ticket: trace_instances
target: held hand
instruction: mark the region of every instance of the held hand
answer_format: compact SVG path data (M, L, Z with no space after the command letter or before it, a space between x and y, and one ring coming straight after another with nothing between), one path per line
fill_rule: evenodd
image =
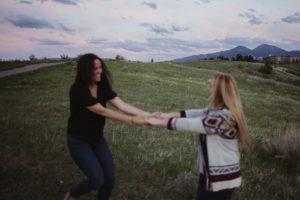
M152 112L154 113L150 113L142 117L146 118L157 117L159 117L160 116L162 112Z
M145 127L151 126L150 125L145 119L145 118L139 116L135 116L133 117L132 118L132 123L138 126Z
M176 117L173 112L169 113L157 112L157 115L155 117L159 118L168 119L174 117Z
M156 126L160 126L167 127L168 121L169 119L158 118L156 117L150 117L152 118L147 118L146 121L150 124Z

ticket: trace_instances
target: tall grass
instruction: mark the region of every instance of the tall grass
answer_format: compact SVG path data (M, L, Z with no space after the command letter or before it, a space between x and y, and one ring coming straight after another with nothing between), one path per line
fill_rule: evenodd
M300 109L294 109L300 107L300 88L293 85L259 77L243 72L248 66L238 67L238 62L224 62L166 63L117 62L112 60L105 61L114 76L113 88L122 99L136 106L149 111L175 111L183 109L201 108L208 104L207 82L217 71L226 71L234 76L239 86L247 120L253 141L251 151L247 151L241 146L241 157L243 185L234 192L233 199L253 199L257 200L274 199L298 199L300 192L300 174L299 157L295 157L299 143L292 139L295 149L289 144L290 138L299 137ZM2 199L61 199L68 190L85 177L70 158L66 145L66 129L69 112L68 90L74 79L75 71L74 63L46 68L24 74L7 77L0 79L0 161L0 193ZM172 200L191 199L195 198L198 173L196 162L198 143L198 136L190 133L171 131L162 128L152 127L145 129L117 121L107 120L105 134L113 155L116 166L117 177L112 199L132 200L137 199L168 199ZM95 199L96 194L93 192L80 199ZM288 144L283 148L282 143Z
M266 151L277 154L276 156L279 158L287 159L300 159L300 128L295 125L290 125L290 126L284 129L279 129L275 134L275 138L272 138L269 142L268 140L268 144L266 147Z

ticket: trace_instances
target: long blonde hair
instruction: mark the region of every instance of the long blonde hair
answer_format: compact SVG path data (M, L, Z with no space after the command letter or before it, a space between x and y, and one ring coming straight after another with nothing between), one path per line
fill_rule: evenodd
M224 74L216 74L214 77L213 81L213 85L212 92L210 97L210 101L211 105L220 105L224 106L229 109L234 116L238 126L239 134L239 140L248 147L250 147L251 142L245 117L237 85L235 81L230 75Z

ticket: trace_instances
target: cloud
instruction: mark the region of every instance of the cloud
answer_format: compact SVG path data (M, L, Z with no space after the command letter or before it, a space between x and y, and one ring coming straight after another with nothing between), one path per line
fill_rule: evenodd
M31 38L30 41L35 41L39 42L40 45L68 45L72 43L69 42L60 41L56 40L52 40L48 38L41 39L35 38Z
M154 52L152 51L159 52L189 52L189 53L193 52L197 52L201 49L209 48L213 48L220 47L218 46L220 45L213 41L187 41L173 38L164 37L160 38L148 38L143 42L130 40L122 41L111 41L103 39L96 39L88 40L87 43L92 44L101 45L101 47L107 48L122 49L133 52Z
M33 3L31 1L21 0L19 2L24 4L28 4L31 5Z
M256 13L258 12L254 9L247 9L251 12Z
M147 27L148 27L150 31L158 34L171 34L173 33L169 31L165 28L155 24L143 23L141 24L140 25L140 26Z
M19 16L11 17L7 17L6 20L12 24L17 27L24 28L46 29L48 28L50 29L54 29L61 30L70 34L75 33L75 30L67 27L61 23L60 23L55 27L50 23L48 21L44 20L37 19L32 16L26 15L17 15Z
M165 34L169 34L171 35L175 33L173 32L187 31L190 29L188 28L182 28L174 25L168 28L163 27L159 25L146 23L142 23L141 25L140 23L140 26L149 28L150 31L155 33L165 35Z
M190 29L188 28L183 28L176 26L173 25L171 29L173 31L187 31Z
M139 42L130 40L124 41L110 41L106 39L92 39L85 41L90 44L101 45L102 47L118 49L122 49L133 52L141 52L146 51L147 47L148 46L144 43Z
M200 4L200 2L201 2L205 4L206 4L210 3L210 0L201 0L197 1L194 1L194 4Z
M77 5L77 2L80 0L51 0L51 1L63 4L68 5ZM38 0L43 3L44 2L48 1L50 0Z
M217 40L221 45L222 47L227 48L231 48L242 45L243 46L249 47L253 47L253 48L261 44L268 43L270 43L270 41L263 39L259 38L255 38L237 37L226 37L223 39Z
M194 52L198 50L206 47L205 44L202 44L198 41L187 41L179 39L164 37L162 38L147 38L147 43L146 43L149 48L153 50L157 50L167 52L175 51L178 52L178 51L185 52ZM214 44L210 44L210 46L212 45Z
M134 18L131 16L127 17L122 17L121 19L125 21L130 21Z
M149 8L156 9L157 7L157 5L155 3L151 2L145 2L145 1L140 4L145 5L151 7Z
M145 43L140 43L135 41L127 40L129 41L121 42L117 42L112 45L113 49L114 48L120 49L119 48L134 52L142 52L147 50L147 45L143 44Z
M52 1L56 2L68 5L77 5L76 1L79 1L77 0L54 0Z
M248 18L249 20L248 22L252 25L258 25L263 23L263 19L264 15L260 14L256 11L256 10L252 9L247 10L250 12L246 12L243 14L239 13L238 16L244 18Z
M60 29L66 32L71 33L75 33L75 30L73 29L71 29L60 23L58 24L59 28Z
M300 12L296 12L296 13L293 14L295 15L288 16L284 18L280 19L284 22L289 23L300 23Z
M210 3L210 1L208 0L200 0L201 2L206 3Z
M85 41L90 44L106 44L108 40L104 39L92 39Z
M9 22L15 26L22 28L33 28L40 29L47 28L54 29L53 25L48 22L49 21L41 20L37 19L32 16L26 15L17 15L19 16L11 17L6 17L5 19Z
M281 41L277 41L276 44L277 45L285 49L294 50L300 50L299 48L300 44L300 40L296 40L285 38L284 37Z

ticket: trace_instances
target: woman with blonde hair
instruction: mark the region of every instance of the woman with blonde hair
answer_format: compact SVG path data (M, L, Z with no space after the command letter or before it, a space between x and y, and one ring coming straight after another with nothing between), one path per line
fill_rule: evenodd
M235 81L230 75L222 74L216 74L210 84L208 90L210 94L210 105L206 108L200 109L186 110L178 112L166 113L161 113L160 118L149 118L148 122L153 125L166 127L171 130L184 131L188 131L200 134L199 141L198 165L200 173L197 195L197 200L214 199L226 200L231 198L233 190L241 185L240 155L238 148L238 140L248 147L250 146L250 139L244 114L237 85Z

